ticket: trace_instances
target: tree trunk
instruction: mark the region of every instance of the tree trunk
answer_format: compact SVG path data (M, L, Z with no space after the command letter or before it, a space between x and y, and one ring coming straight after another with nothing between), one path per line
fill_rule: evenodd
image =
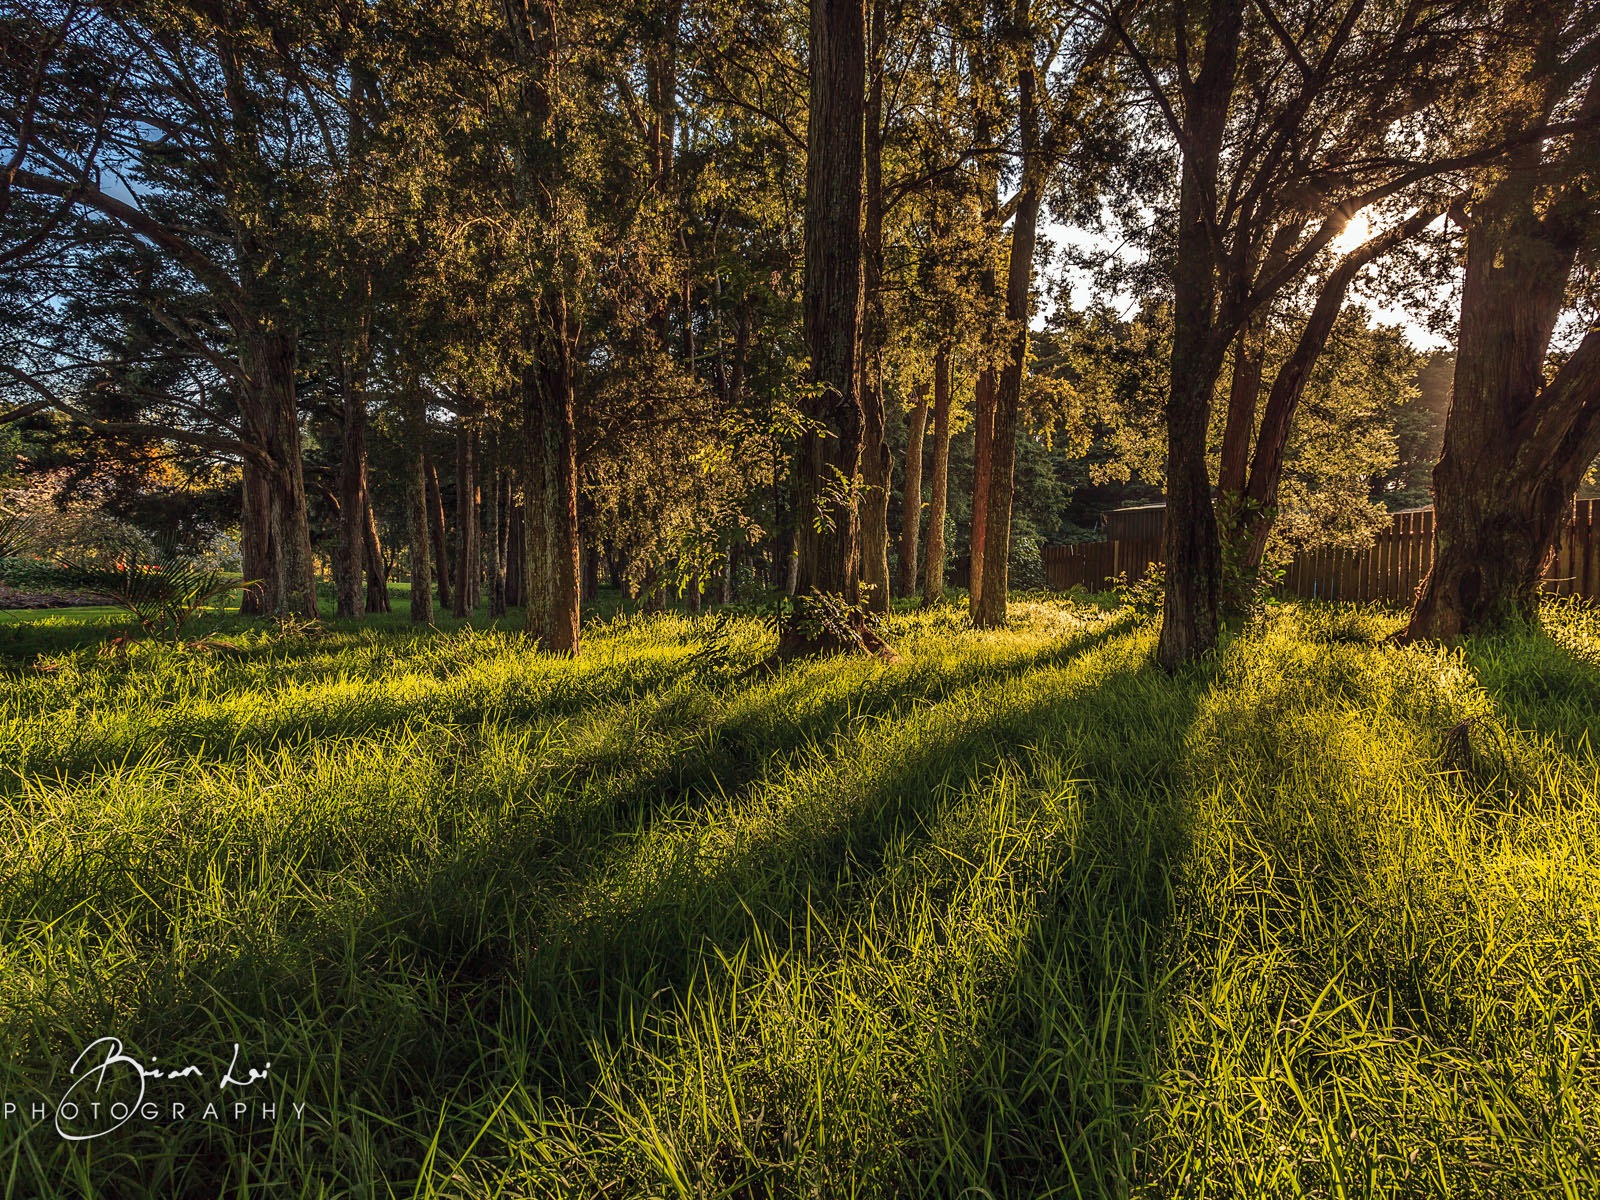
M534 385L528 412L528 543L529 587L528 628L539 636L543 647L553 653L576 656L580 651L580 595L577 473L572 354L573 334L564 293L551 287L541 300L542 327L537 340L536 363L524 380Z
M242 611L260 613L288 613L315 618L318 614L316 587L303 469L295 387L296 337L293 331L277 326L247 336L241 347L241 365L250 384L239 399L246 441L259 448L266 461L246 470L242 554L248 577L260 583L247 593Z
M1544 379L1552 333L1567 301L1569 282L1600 204L1573 169L1574 160L1600 154L1600 133L1577 137L1564 162L1544 163L1537 143L1518 155L1498 184L1470 213L1454 391L1440 461L1435 470L1435 552L1432 570L1421 587L1406 636L1448 641L1537 619L1539 583L1583 473L1600 453L1600 329L1592 329L1548 383ZM1584 111L1591 121L1600 115L1600 78L1591 82Z
M534 637L544 640L548 636L551 595L550 576L549 514L547 505L545 440L544 427L546 421L537 365L526 367L523 380L524 393L525 451L523 469L525 498L523 506L523 594L525 606L525 631Z
M996 375L991 367L985 366L978 374L974 391L974 461L970 519L968 585L969 614L976 619L982 588L988 522L987 513L992 484L992 444L994 413L998 385Z
M342 403L342 428L339 482L339 522L335 564L336 616L357 619L364 615L363 572L366 556L367 494L366 397L353 365L347 360L342 364L341 379Z
M995 396L992 423L988 492L985 511L981 583L974 595L972 617L977 628L1003 628L1007 615L1010 541L1016 445L1022 383L1026 367L1031 301L1032 263L1042 191L1041 166L1036 160L1039 116L1036 108L1034 50L1030 41L1018 51L1017 80L1022 178L1013 220L1006 293L1006 311L1010 340L1009 351ZM1029 8L1025 0L1017 6L1018 25L1026 28Z
M367 587L365 606L367 613L387 613L391 611L391 604L388 592L388 568L385 560L369 492L363 505L363 555Z
M1245 496L1250 464L1250 452L1263 376L1266 326L1266 314L1263 310L1246 323L1234 339L1228 407L1221 448L1216 503L1223 578L1222 604L1225 611L1240 612L1246 605L1253 590L1255 572L1244 569L1242 561L1247 552L1239 534L1249 520Z
M1207 438L1211 405L1232 332L1218 333L1216 313L1220 247L1212 239L1222 147L1234 85L1243 20L1243 0L1211 0L1203 59L1185 115L1186 141L1182 156L1176 254L1172 272L1174 325L1167 418L1167 505L1165 517L1165 594L1157 659L1169 671L1208 652L1217 642L1220 620L1220 563L1218 534L1207 463Z
M268 468L247 456L242 464L241 531L241 555L242 577L247 585L241 593L240 612L245 615L265 615L273 610L269 601L270 577L277 575L276 548L271 545L271 531Z
M868 391L875 397L864 409L867 416L862 450L861 527L861 581L865 605L873 611L887 613L890 608L887 517L891 476L890 454L883 426L883 402L881 393L875 383Z
M898 595L911 596L917 591L920 530L922 514L922 474L925 430L928 411L928 399L925 385L919 385L914 395L914 404L909 417L903 475L902 517L899 550L899 564Z
M514 497L509 500L506 539L505 600L508 608L524 606L526 600L525 579L527 567L527 551L524 524L524 504L515 498L515 492L513 488L507 495Z
M488 582L488 615L492 618L503 616L506 611L503 528L502 514L504 471L500 465L498 437L492 434L485 449L486 469L485 485L483 489L484 505L484 546L485 572Z
M1230 400L1229 433L1224 436L1223 471L1219 485L1218 517L1224 575L1224 604L1230 611L1240 611L1254 591L1273 523L1289 433L1305 387L1335 325L1351 283L1364 267L1402 242L1416 236L1439 215L1440 209L1426 208L1348 254L1328 276L1292 354L1279 369L1269 394L1246 477L1242 465L1250 427L1231 444L1237 402ZM1253 427L1255 401L1252 395L1245 420ZM1254 389L1259 390L1261 368L1258 360L1254 367Z
M945 539L950 437L951 368L949 346L941 344L936 353L934 369L934 437L931 490L927 522L928 531L921 601L926 608L943 602L946 548Z
M564 250L558 247L556 264L536 262L535 267L550 280L534 306L528 361L523 368L524 419L529 434L525 454L527 627L550 652L576 656L580 650L580 618L577 441L574 425L573 362L577 323L570 318L567 297L560 280ZM557 4L501 5L522 76L519 82L519 136L514 152L520 198L548 229L562 225L552 199L568 168L563 155L561 118L554 100L559 70ZM670 117L676 101L663 85L657 104L657 118ZM662 125L661 152L670 154L671 126Z
M974 439L967 581L969 615L975 618L981 596L987 532L987 515L992 479L992 441L994 412L998 382L988 338L997 336L992 327L993 312L999 297L998 279L992 262L986 262L978 274L977 286L986 320L985 343L974 387L973 417ZM975 174L984 230L998 242L1004 233L999 196L999 155L980 157ZM1003 70L993 41L981 38L972 67L986 81L978 86L991 86L988 81L999 79ZM974 125L976 146L1000 148L995 116L989 104L979 102Z
M860 457L863 419L858 391L863 280L861 236L866 61L864 0L812 0L805 238L804 328L815 391L804 399L805 414L816 427L800 436L796 468L797 590L805 598L815 592L855 603L859 589L859 528L855 495ZM789 649L816 648L815 639L801 631L797 621L784 632Z
M884 59L887 42L885 0L871 0L868 54L868 80L863 128L863 315L861 369L861 393L863 417L861 521L861 572L865 602L871 610L887 613L890 607L887 516L892 473L891 458L887 440L887 414L882 375L882 351L887 334L887 321L882 291L884 202L882 178Z
M430 525L433 538L433 556L438 589L438 604L441 609L452 609L452 593L450 583L450 557L446 531L445 514L437 469L430 456L425 456L425 462L430 510Z
M477 499L476 437L471 424L463 419L457 427L456 513L458 530L453 588L453 616L470 617L475 609L475 587L479 564L479 515Z
M431 531L426 444L426 402L424 394L414 377L408 377L405 386L405 417L408 486L407 491L411 563L410 618L412 623L432 625L434 618L432 584L433 569L430 548Z

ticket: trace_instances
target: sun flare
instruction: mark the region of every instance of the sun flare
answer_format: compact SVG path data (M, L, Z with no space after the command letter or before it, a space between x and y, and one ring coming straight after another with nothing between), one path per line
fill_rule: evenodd
M1332 242L1332 249L1341 256L1350 252L1363 243L1370 237L1372 231L1371 218L1364 209L1357 212L1349 221L1342 232Z

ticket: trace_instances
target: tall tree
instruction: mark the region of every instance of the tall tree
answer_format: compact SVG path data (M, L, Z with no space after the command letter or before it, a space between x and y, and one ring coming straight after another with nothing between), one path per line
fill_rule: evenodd
M1561 316L1573 302L1576 268L1600 249L1600 11L1590 3L1568 6L1523 1L1507 5L1502 21L1514 38L1515 53L1495 64L1509 85L1503 111L1508 138L1565 121L1575 131L1562 138L1531 137L1492 172L1463 212L1468 238L1454 387L1441 458L1434 474L1436 521L1434 564L1419 593L1406 635L1448 640L1536 617L1538 584L1584 473L1600 454L1600 328L1591 328L1565 359L1551 363L1551 340Z
M807 135L804 332L811 362L811 388L803 406L807 427L800 436L795 485L797 521L798 594L803 601L814 593L856 603L859 591L860 548L857 497L862 431L859 360L862 316L862 226L866 68L866 13L864 0L812 0L810 30L810 103ZM810 646L816 641L796 621L784 635L791 646Z
M62 27L74 40L76 70L98 60L101 120L89 136L95 151L85 157L80 97L60 111L8 114L10 142L21 150L8 179L11 191L76 205L98 237L117 238L150 263L143 279L163 279L161 288L133 287L143 304L213 376L211 389L230 396L236 416L217 430L149 428L152 437L209 438L218 451L236 455L242 471L242 535L247 611L317 613L296 381L303 330L301 300L313 287L298 265L322 204L321 188L344 151L328 131L341 97L342 68L328 50L322 10L293 4L271 14L245 4L81 5L82 20ZM115 171L125 183L109 191L91 163ZM83 410L58 394L58 409L79 420Z
M1358 211L1410 195L1433 180L1490 162L1507 148L1477 121L1463 120L1484 80L1471 55L1485 22L1477 4L1463 0L1426 13L1404 0L1348 0L1331 8L1310 6L1288 12L1242 0L1206 0L1205 4L1181 6L1174 21L1149 10L1097 5L1125 51L1131 79L1150 99L1179 158L1176 220L1165 255L1173 308L1167 423L1166 588L1158 659L1170 668L1206 652L1217 639L1221 609L1220 541L1206 461L1211 407L1231 347L1253 319L1279 294L1300 282Z

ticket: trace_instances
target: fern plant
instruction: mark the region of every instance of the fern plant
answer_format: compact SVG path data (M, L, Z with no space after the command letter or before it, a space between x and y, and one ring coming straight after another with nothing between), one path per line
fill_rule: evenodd
M0 559L18 557L30 551L35 538L32 520L27 515L0 509Z
M248 586L248 581L227 578L218 570L205 568L193 562L175 558L156 564L140 564L134 555L123 554L103 560L75 560L64 557L57 559L71 573L75 587L104 596L135 616L145 634L179 637L185 625L202 609L223 596Z

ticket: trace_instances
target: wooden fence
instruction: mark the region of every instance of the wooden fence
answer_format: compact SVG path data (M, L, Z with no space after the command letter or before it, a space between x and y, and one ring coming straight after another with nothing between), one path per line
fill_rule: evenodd
M1284 575L1280 590L1287 595L1330 600L1385 600L1409 605L1432 564L1434 512L1428 508L1394 513L1388 528L1379 533L1370 547L1362 550L1322 550L1297 553ZM1079 584L1091 590L1104 589L1119 572L1134 582L1161 560L1162 546L1158 541L1143 539L1132 541L1109 541L1043 548L1043 564L1048 586L1061 591ZM1547 591L1600 598L1600 513L1593 499L1577 501L1544 580Z

